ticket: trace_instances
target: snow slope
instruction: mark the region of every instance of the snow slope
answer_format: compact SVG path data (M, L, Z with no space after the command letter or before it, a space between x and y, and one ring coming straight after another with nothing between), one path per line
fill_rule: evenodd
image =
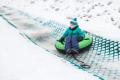
M60 23L63 24L69 25L69 20L65 18L68 16L73 17L77 17L79 21L79 24L81 28L90 32L98 35L104 37L112 39L110 40L120 41L120 36L119 38L120 30L120 22L119 24L120 18L120 5L119 7L120 1L118 0L0 0L0 5L3 6L9 6L25 12L31 15L35 18L37 18L42 17L47 19L51 19ZM20 51L22 51L21 49Z
M80 27L83 29L96 34L104 37L109 38L116 41L120 41L120 37L117 35L120 34L120 22L119 24L120 18L120 5L119 7L120 2L119 0L4 0L0 0L2 6L3 5L7 5L12 7L23 11L28 13L32 15L36 18L39 17L43 17L47 19L51 19L63 24L69 25L69 20L65 18L69 16L72 17L76 17L78 18ZM12 3L10 2L12 1Z
M1 35L0 44L0 80L97 80L97 78L86 72L75 68L68 63L65 63L60 60L62 59L60 59L54 55L51 54L45 51L41 48L35 45L31 42L28 39L28 41L22 37L16 29L12 27L5 21L1 18L0 19L0 37Z

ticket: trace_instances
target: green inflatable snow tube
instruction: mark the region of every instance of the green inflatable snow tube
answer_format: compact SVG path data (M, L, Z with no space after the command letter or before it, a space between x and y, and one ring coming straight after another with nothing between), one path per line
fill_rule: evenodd
M79 45L80 49L83 49L91 45L93 40L91 36L87 34L86 34L84 39L83 40L79 42ZM65 45L65 44L60 43L62 42L56 41L55 46L57 50L64 51Z

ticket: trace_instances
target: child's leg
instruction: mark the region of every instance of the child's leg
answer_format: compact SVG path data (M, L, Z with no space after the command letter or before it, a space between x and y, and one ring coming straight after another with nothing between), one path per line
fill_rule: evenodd
M78 42L78 37L76 36L72 36L72 48L78 51L80 50Z
M71 40L71 36L67 36L69 37L66 37L65 46L65 53L70 53L71 47L72 49Z

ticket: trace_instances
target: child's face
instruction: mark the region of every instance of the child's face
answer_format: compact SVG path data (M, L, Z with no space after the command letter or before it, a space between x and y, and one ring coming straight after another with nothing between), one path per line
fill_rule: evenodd
M73 29L75 26L72 24L70 24L70 28Z

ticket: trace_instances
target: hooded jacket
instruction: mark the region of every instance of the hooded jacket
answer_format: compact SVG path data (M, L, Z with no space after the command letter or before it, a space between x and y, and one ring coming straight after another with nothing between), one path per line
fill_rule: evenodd
M79 38L80 37L84 38L85 36L85 32L80 29L78 25L76 27L72 29L70 28L68 28L65 32L62 37L63 38L65 39L67 36L72 36L70 37L74 36L77 36Z

